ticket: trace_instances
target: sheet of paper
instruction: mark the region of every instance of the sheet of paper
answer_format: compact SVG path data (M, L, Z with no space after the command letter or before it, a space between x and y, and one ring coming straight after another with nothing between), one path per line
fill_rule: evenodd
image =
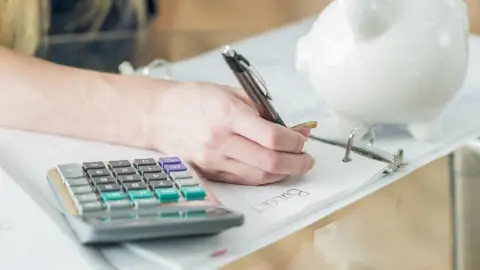
M0 269L33 269L39 267L43 269L97 269L87 260L85 260L85 252L90 252L87 248L80 246L71 238L60 232L59 228L33 200L22 189L10 176L0 169L0 257Z

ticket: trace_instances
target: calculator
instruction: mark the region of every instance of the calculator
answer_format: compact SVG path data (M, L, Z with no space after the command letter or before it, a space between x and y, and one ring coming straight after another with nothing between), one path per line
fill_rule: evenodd
M91 245L160 238L180 237L196 235L212 235L242 225L244 221L244 214L225 208L208 188L204 179L189 164L178 157L167 156L156 158L143 158L128 160L92 161L77 163L60 164L50 169L47 174L47 179L55 194L70 226L81 243Z

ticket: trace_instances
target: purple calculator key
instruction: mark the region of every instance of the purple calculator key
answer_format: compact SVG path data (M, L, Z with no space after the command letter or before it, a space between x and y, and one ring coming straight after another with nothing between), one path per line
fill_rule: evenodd
M181 160L177 157L162 157L164 158L159 158L159 162L162 167L165 165L170 164L180 164L181 162Z
M183 171L187 170L186 166L184 164L180 163L181 164L167 164L163 167L167 173L168 173L176 171Z

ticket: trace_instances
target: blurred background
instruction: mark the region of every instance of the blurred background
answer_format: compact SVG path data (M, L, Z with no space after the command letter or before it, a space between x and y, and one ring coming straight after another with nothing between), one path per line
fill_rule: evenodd
M273 29L311 16L315 16L331 2L331 0L204 0L89 0L85 1L69 0L38 0L41 7L40 21L43 30L36 56L58 63L85 68L117 73L119 64L125 60L132 62L135 67L146 64L155 58L163 58L173 62L197 55L225 44ZM480 33L480 0L466 0L469 6L471 32ZM90 21L85 20L90 15ZM80 18L73 22L73 18Z

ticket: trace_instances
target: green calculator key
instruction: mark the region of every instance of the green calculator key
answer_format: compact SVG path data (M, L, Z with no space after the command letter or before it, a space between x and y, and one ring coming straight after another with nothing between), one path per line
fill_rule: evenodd
M150 190L146 189L142 189L140 190L134 190L128 191L128 195L131 201L138 199L152 198L152 194Z
M119 191L116 191L112 192L102 192L101 195L102 200L105 201L120 200L125 199L125 195L123 192Z
M179 196L178 191L176 188L157 188L156 190L155 188L155 193L159 200L162 201L174 201L178 200Z
M186 200L194 199L203 199L206 195L204 188L200 186L188 186L186 187L182 187L181 191Z

